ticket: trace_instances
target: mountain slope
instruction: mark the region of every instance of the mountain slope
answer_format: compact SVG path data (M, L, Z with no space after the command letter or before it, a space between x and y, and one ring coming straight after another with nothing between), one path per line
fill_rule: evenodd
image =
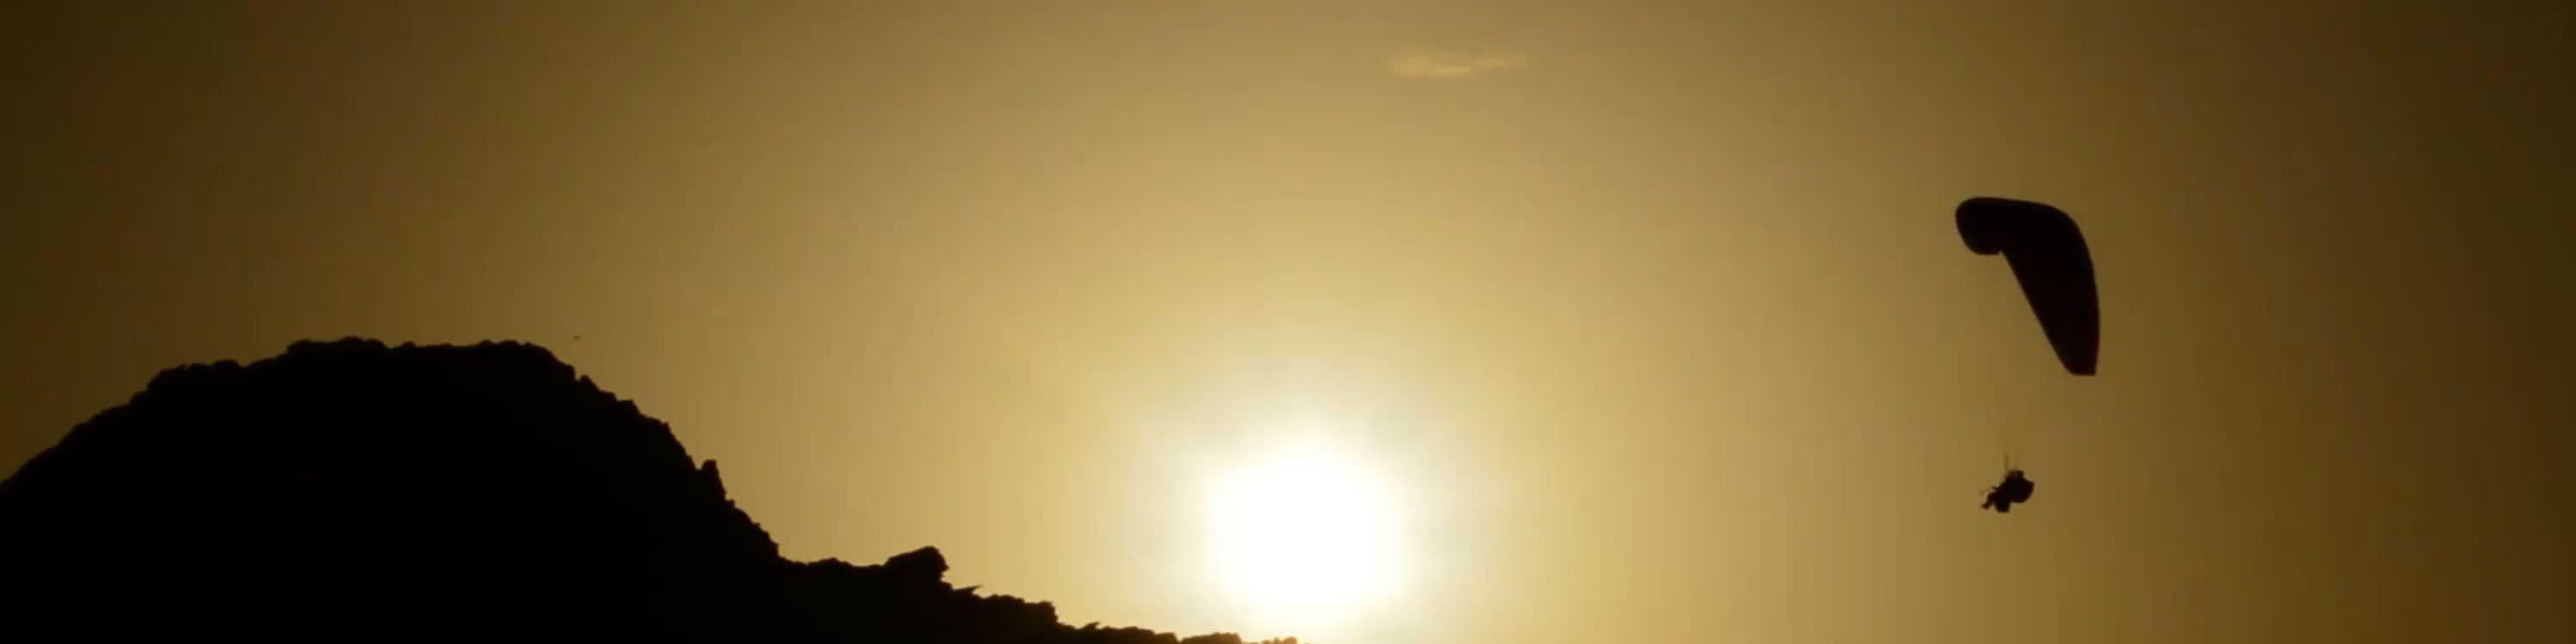
M1175 636L1138 629L1073 628L1058 623L1050 605L951 588L941 553L928 547L873 566L785 561L767 533L728 499L714 462L695 463L665 425L595 386L537 345L395 346L354 339L296 343L281 355L244 366L229 361L166 370L129 401L82 424L0 486L0 638L16 641L104 635L155 639L233 634L269 639L398 640L522 636L820 642L1180 642ZM1223 634L1192 639L1193 644L1236 641Z

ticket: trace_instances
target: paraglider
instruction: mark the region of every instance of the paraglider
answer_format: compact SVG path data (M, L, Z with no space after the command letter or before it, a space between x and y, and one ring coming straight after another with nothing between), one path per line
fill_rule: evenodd
M2094 376L2097 369L2099 337L2099 309L2092 261L2087 243L2072 218L2057 208L2041 203L1993 197L1975 197L1960 203L1954 212L1957 229L1969 251L1982 255L2002 255L2010 267L2029 306L2064 372L2077 376ZM2027 503L2035 486L2021 470L2010 466L2008 454L2005 480L1988 491L1984 508L2007 514L2012 504Z

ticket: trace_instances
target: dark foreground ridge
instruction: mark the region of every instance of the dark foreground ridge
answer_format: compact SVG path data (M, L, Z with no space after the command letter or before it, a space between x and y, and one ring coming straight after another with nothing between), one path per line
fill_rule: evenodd
M348 339L297 343L280 356L246 365L227 361L166 370L126 404L94 416L0 486L0 640L22 642L79 640L240 641L480 641L493 640L1107 644L1238 644L1230 633L1183 638L1146 629L1061 625L1051 605L950 586L942 553L927 547L872 565L786 561L766 532L728 499L714 462L695 463L666 425L602 390L536 345L415 346Z

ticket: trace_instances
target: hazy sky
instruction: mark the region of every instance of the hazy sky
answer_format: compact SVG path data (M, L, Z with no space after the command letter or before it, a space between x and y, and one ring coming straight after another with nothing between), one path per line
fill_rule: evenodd
M361 335L396 341L536 340L673 427L793 557L873 560L926 544L949 552L954 582L1056 603L1065 621L1317 636L1331 644L1649 642L2541 642L2568 638L2576 574L2574 286L2576 10L2569 3L1828 1L1667 3L1021 2L1017 3L481 2L10 3L0 10L0 164L1 462L14 466L174 364L269 356L296 339ZM1391 602L1331 624L1263 622L1209 587L1203 496L1225 471L1296 431L1322 435L1399 492L1404 583ZM2100 377L2060 372L2000 261L1962 248L1949 209L1981 193L2047 201L2075 214L2092 240L2104 299ZM2007 442L2040 488L2011 516L1976 509Z

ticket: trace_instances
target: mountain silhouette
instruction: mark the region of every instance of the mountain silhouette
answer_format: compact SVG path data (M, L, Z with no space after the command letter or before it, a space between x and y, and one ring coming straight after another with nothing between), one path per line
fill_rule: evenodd
M599 388L540 346L511 342L425 347L353 338L292 344L283 354L246 365L226 361L168 369L127 402L85 421L0 486L0 641L194 641L241 635L249 640L442 641L535 638L589 641L880 642L1027 644L1241 644L1226 632L1185 639L1149 629L1062 625L1051 604L951 587L943 553L929 546L870 565L785 560L769 535L729 499L714 461L695 462L665 425Z

